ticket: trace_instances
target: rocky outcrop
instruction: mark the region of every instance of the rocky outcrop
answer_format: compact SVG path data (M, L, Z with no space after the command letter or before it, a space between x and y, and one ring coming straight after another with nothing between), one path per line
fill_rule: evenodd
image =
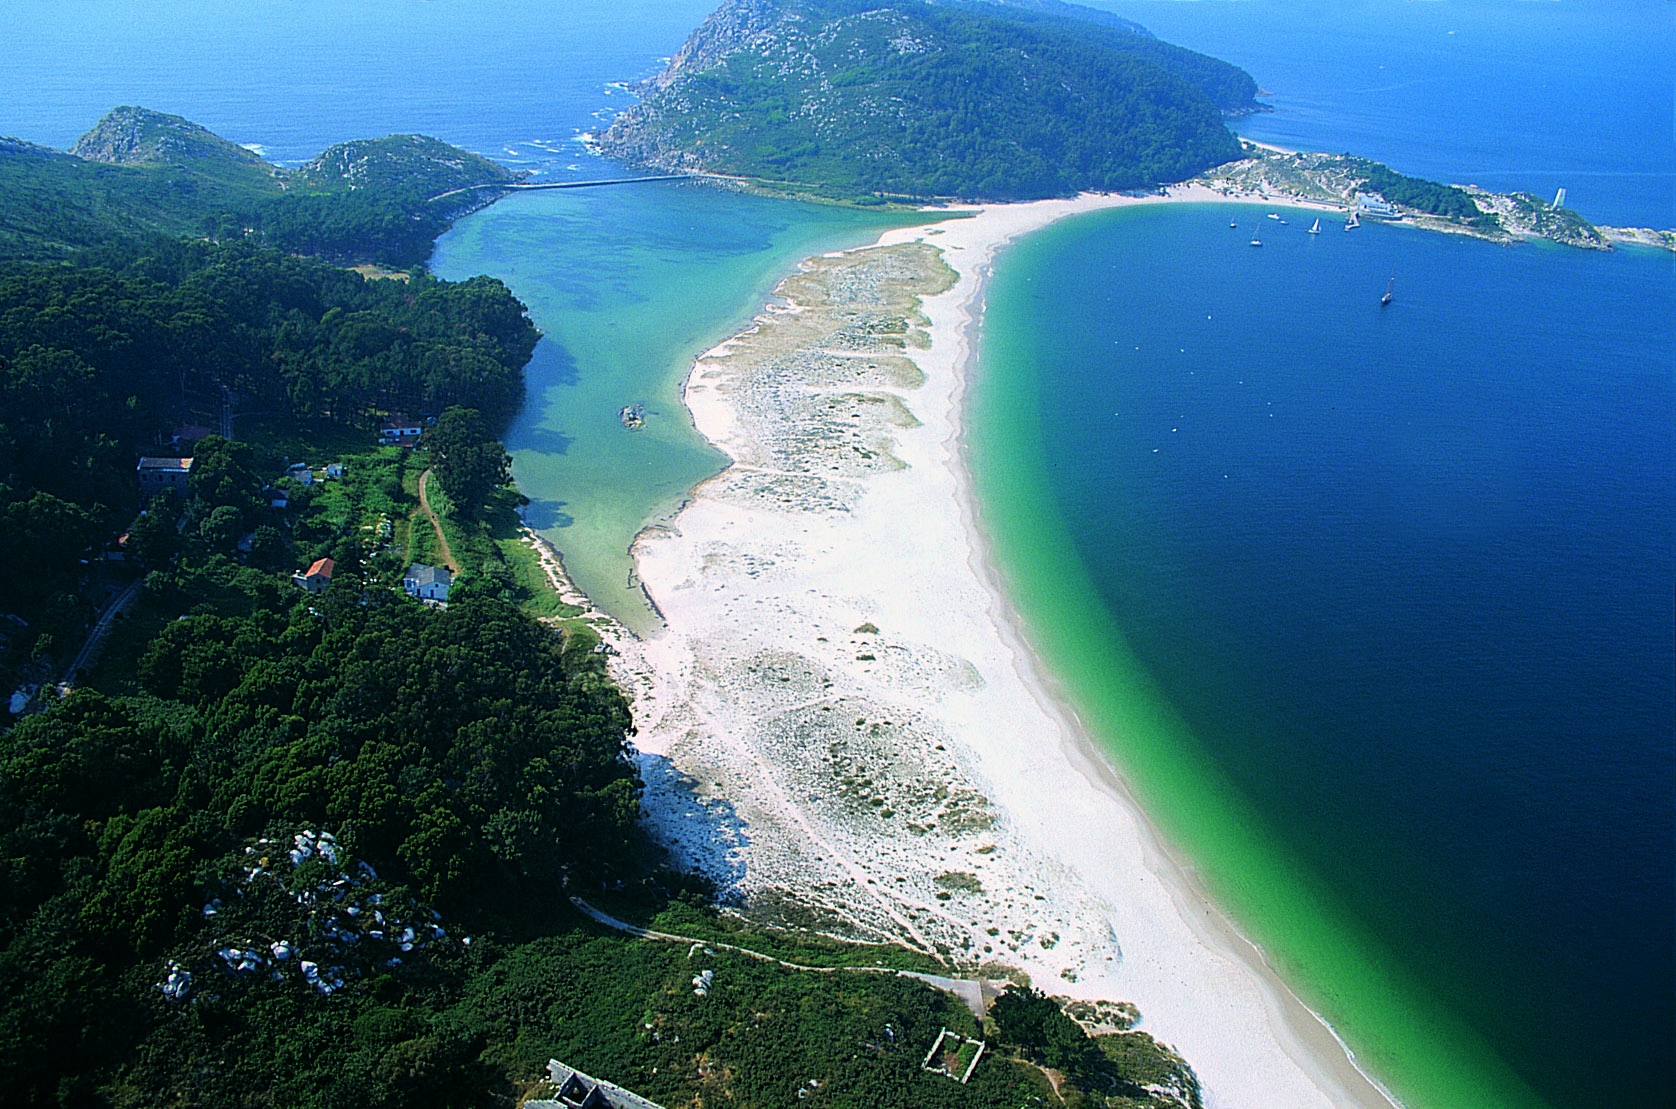
M666 117L679 118L694 107L677 86L692 76L718 66L740 50L765 47L778 36L774 32L786 24L801 23L801 16L786 10L775 0L725 0L688 38L662 71L634 88L644 100L620 113L595 144L600 153L630 164L670 172L694 172L708 169L716 152L685 148L676 137L676 129L666 124Z
M774 0L725 0L688 38L663 71L642 84L639 91L643 94L666 88L683 76L712 68L738 50L750 45L758 36L785 21L798 21L798 15L786 11Z
M76 142L70 153L84 160L125 166L172 165L207 159L220 160L253 167L268 167L258 155L184 118L133 106L122 106L112 110Z

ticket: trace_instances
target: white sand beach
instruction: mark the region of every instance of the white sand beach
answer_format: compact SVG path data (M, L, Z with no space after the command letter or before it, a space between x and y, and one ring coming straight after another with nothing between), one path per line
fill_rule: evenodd
M1168 198L1089 197L978 209L972 217L888 232L875 247L808 260L749 329L696 360L685 393L699 430L734 460L670 522L645 531L634 549L640 578L668 628L645 642L618 635L617 673L634 698L650 818L679 861L710 873L749 917L937 949L993 978L1020 970L1050 994L1135 1003L1144 1029L1185 1056L1217 1109L1303 1109L1392 1104L1186 878L1042 673L990 567L962 458L961 415L986 276L997 251L1011 240L1069 215L1122 204L1229 199L1204 188L1179 188Z

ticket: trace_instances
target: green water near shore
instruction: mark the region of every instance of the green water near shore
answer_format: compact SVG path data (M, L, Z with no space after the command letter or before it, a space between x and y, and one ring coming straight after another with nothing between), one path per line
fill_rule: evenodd
M698 186L652 184L599 189L526 193L508 198L462 221L438 242L431 269L449 280L483 273L502 279L524 303L544 336L526 372L529 399L507 437L518 487L531 501L525 520L560 550L573 581L602 609L641 634L657 626L657 619L634 577L629 545L644 527L676 511L694 486L723 469L727 460L698 434L681 399L681 386L694 357L742 328L761 309L775 285L806 256L866 244L890 227L922 221L924 216L772 200ZM618 413L628 405L643 405L647 423L637 431L625 430Z
M1035 284L1091 222L1182 217L1143 210L1072 220L1031 237L1006 253L988 292L979 371L969 399L967 439L982 527L991 540L1007 594L1022 615L1031 646L1058 680L1138 801L1214 899L1256 944L1283 979L1348 1041L1363 1066L1414 1109L1540 1109L1546 1105L1476 1032L1441 1003L1296 855L1218 766L1134 654L1101 597L1059 506L1053 469L1045 451L1038 364L1045 352L1034 318ZM1173 239L1159 234L1158 249L1170 250Z

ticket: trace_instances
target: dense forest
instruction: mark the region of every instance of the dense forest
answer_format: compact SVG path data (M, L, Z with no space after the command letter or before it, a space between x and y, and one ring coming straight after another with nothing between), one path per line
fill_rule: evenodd
M802 972L733 953L627 939L581 918L565 895L575 888L662 928L762 947L804 963L870 967L890 954L786 933L757 935L708 908L704 882L661 870L641 831L629 709L584 636L563 636L515 607L494 575L461 576L446 608L419 604L398 591L401 536L367 535L361 521L401 515L419 453L385 446L351 458L341 479L290 490L294 511L276 514L264 503L261 450L213 436L201 442L183 501L159 494L130 534L150 570L102 665L67 697L0 735L0 1099L15 1105L512 1106L553 1056L677 1107L821 1105L877 1109L1009 1109L1053 1098L1044 1066L1065 1073L1068 1105L1195 1109L1198 1090L1185 1063L1138 1031L1089 1036L1051 1001L1025 990L985 1029L952 997L916 980L882 974ZM991 1052L964 1086L920 1066L941 1029L991 1038ZM303 593L286 575L325 550L338 564L324 593ZM898 951L889 961L935 969L927 956ZM233 538L259 519L246 555Z
M840 198L939 197L1010 200L1132 188L1181 179L1241 155L1239 144L1222 123L1222 112L1253 109L1254 82L1237 68L1125 29L1037 10L962 0L933 6L901 0L866 4L849 0L736 0L717 10L665 72L648 85L644 101L620 115L603 140L606 152L642 164L735 173Z
M463 212L496 195L493 188L440 196L453 190L513 182L514 175L496 163L423 136L398 136L340 144L296 171L286 171L182 118L137 108L115 108L65 153L13 139L0 139L0 258L59 259L77 250L153 235L231 240L246 239L292 253L411 267L424 261L436 236Z
M43 264L15 268L0 278L0 547L14 569L0 584L0 679L11 681L40 666L62 661L91 614L86 563L132 519L139 500L133 471L139 454L167 452L168 430L195 417L211 422L225 399L236 417L277 417L302 424L371 429L381 411L436 412L464 402L479 410L492 433L506 426L523 401L522 370L538 338L520 303L492 278L449 284L421 274L408 281L370 281L345 270L250 245L154 240L139 250L121 240L81 255L81 265Z

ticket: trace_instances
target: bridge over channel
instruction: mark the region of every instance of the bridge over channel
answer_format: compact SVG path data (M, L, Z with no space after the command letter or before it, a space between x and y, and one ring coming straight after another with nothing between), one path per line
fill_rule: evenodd
M690 180L717 180L740 181L745 179L716 174L702 173L679 173L596 180L528 183L494 183L473 185L447 191L428 199L432 202L468 192L482 190L499 190L508 192L590 188L608 186L667 181Z

